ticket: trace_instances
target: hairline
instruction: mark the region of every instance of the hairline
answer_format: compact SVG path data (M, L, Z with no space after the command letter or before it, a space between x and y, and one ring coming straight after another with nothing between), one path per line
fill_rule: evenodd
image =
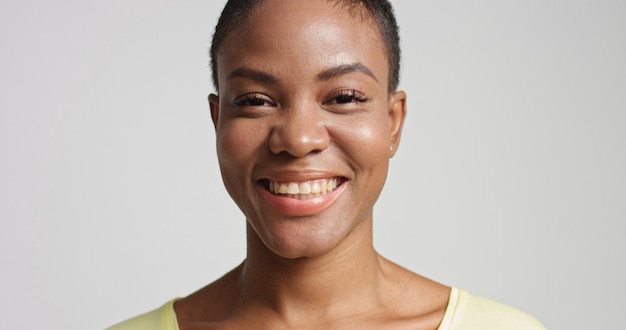
M378 39L383 44L388 65L388 75L387 80L388 88L388 92L392 93L396 91L399 83L399 74L400 66L399 55L400 49L398 44L398 59L392 58L392 46L394 41L389 40L384 27L385 21L377 15L373 9L371 11L362 1L354 0L326 0L327 2L341 7L347 10L352 16L374 24L378 33ZM211 64L210 64L214 88L219 92L219 86L217 70L218 65L217 61L225 40L232 34L243 28L240 23L247 20L259 6L263 4L266 0L256 0L251 2L250 6L242 13L235 15L236 19L234 22L228 22L225 26L224 33L216 46L214 42L215 32L210 50ZM394 68L396 60L398 68ZM395 15L392 13L394 19L395 21ZM221 22L222 16L219 17ZM397 26L395 28L397 33Z

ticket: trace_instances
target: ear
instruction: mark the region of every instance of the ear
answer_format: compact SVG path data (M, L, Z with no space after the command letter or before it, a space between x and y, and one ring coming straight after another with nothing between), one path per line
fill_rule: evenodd
M400 140L401 135L406 114L406 93L403 91L399 91L393 93L390 97L389 105L390 137L390 158L394 156L399 146Z
M218 96L214 94L210 94L208 98L210 109L212 119L214 126L215 130L217 127L219 116L219 98Z

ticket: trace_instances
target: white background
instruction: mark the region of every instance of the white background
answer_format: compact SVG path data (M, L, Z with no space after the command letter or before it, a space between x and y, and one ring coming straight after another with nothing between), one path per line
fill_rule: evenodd
M403 39L402 89L409 93L409 112L400 151L392 161L390 176L375 214L375 244L383 255L423 275L526 310L554 329L625 329L626 188L626 2L618 0L456 1L394 1ZM214 25L224 1L154 1L2 0L0 12L0 281L2 329L98 329L158 306L175 296L184 296L214 280L244 259L244 220L223 189L215 157L214 138L206 97L212 90L207 54Z

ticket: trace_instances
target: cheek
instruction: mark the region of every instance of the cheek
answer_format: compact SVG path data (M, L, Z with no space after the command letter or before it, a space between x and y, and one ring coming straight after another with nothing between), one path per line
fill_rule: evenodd
M253 188L253 184L250 180L252 171L256 160L259 156L258 150L262 146L264 138L263 132L258 125L252 125L245 121L234 120L218 125L216 133L216 148L223 182L226 189L231 197L247 217L251 216L244 211L249 209L249 190Z
M259 150L262 150L264 138L263 132L258 125L253 126L243 121L233 121L218 127L216 134L217 135L216 144L217 154L223 181L226 188L229 193L238 204L244 191L250 187L250 176L255 159L259 157Z
M234 121L218 127L216 134L217 135L216 148L220 162L233 166L238 166L238 163L244 162L253 155L254 151L259 149L259 146L263 143L264 139L262 134L263 130L257 125L253 125L243 122Z
M381 160L388 160L390 140L390 130L387 119L379 116L362 120L355 120L339 129L339 133L343 135L341 148L354 157L356 162L360 162L359 167L367 167L374 166ZM350 127L350 129L345 128Z

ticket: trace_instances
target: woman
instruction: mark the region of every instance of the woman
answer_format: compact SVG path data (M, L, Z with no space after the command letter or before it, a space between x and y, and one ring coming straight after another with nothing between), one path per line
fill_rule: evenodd
M248 253L244 262L225 276L183 299L171 301L159 309L119 324L111 329L223 329L329 328L352 329L372 328L449 329L544 329L532 317L508 307L435 282L413 273L381 257L372 246L372 211L386 178L389 162L399 144L406 109L404 92L397 91L399 64L398 30L388 1L325 0L293 1L285 0L243 1L228 1L216 28L211 51L213 76L219 94L208 97L217 137L217 151L224 185L247 219Z

